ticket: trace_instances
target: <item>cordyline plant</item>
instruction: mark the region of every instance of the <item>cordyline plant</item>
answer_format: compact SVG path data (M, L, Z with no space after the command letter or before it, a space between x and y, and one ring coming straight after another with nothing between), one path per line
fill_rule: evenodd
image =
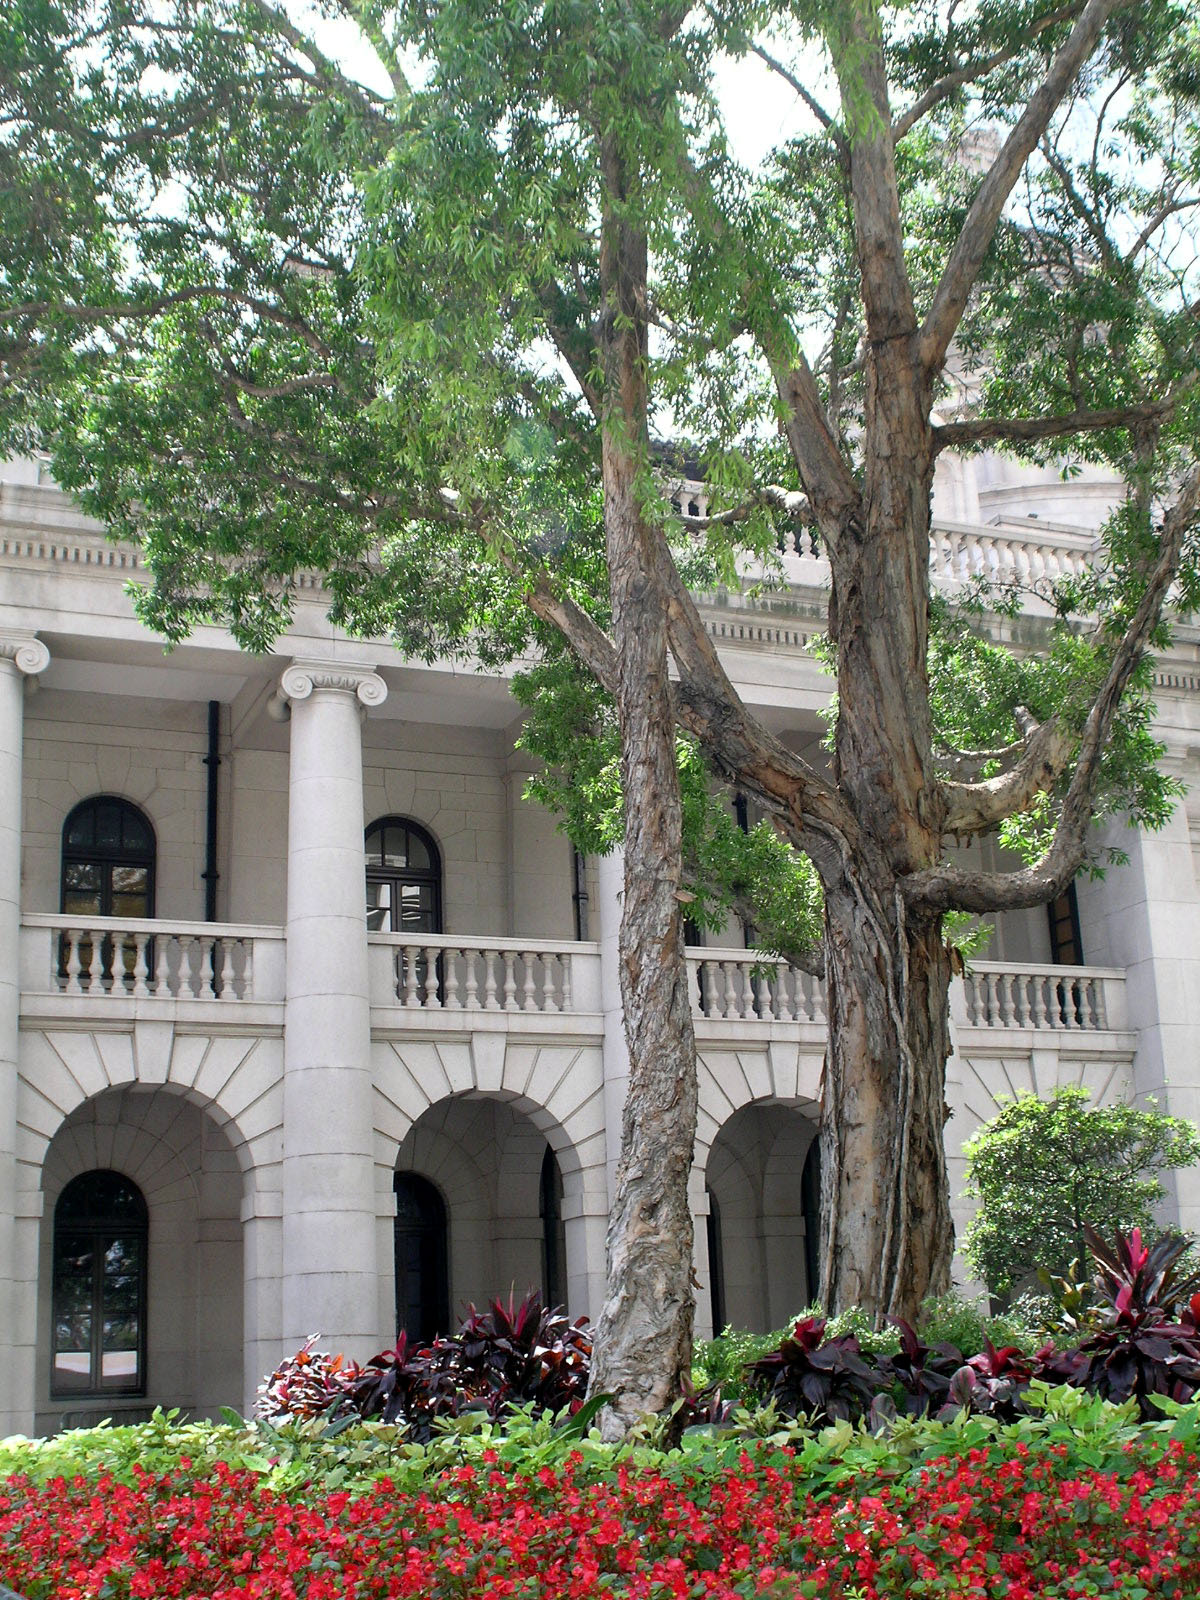
M577 1414L585 1401L592 1348L586 1317L570 1322L563 1311L546 1306L534 1290L517 1305L497 1299L482 1313L471 1306L457 1334L438 1338L427 1345L412 1344L402 1330L393 1349L381 1352L363 1365L313 1350L316 1335L261 1385L255 1415L272 1422L326 1416L333 1422L352 1417L403 1425L416 1440L427 1439L436 1419L457 1417L467 1408L482 1409L495 1418L514 1407L531 1404L537 1412Z
M119 536L140 540L151 582L140 612L172 640L212 620L261 650L286 626L298 570L321 575L335 623L427 656L468 652L493 662L560 640L603 692L566 697L571 747L619 734L626 881L620 971L631 1066L592 1383L616 1396L612 1427L670 1400L690 1362L695 1053L683 932L687 888L676 730L768 814L795 877L820 890L821 941L800 954L827 978L829 1035L821 1125L823 1305L908 1317L948 1284L952 1240L943 1139L950 969L944 918L1035 905L1061 894L1087 858L1093 816L1121 808L1151 826L1164 818L1173 790L1154 770L1149 665L1168 591L1193 606L1200 462L1194 179L1200 152L1196 17L1180 0L996 0L988 5L644 0L329 1L319 9L357 37L344 51L285 0L25 0L0 25L0 447L47 450L56 477ZM985 623L934 601L929 572L932 482L941 453L992 447L1106 466L1130 483L1090 577L1040 581L1036 649L1009 650ZM829 759L809 760L748 711L726 673L689 587L727 582L801 528L829 563L826 655L838 692ZM753 168L730 147L718 87L722 62L755 55L792 88L801 125ZM668 415L709 481L706 516L674 511L652 435ZM992 834L1026 854L1011 872L951 860L949 843Z

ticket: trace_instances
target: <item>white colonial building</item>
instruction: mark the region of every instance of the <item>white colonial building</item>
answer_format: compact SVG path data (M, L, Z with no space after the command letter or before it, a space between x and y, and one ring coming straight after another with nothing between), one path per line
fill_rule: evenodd
M393 1340L398 1323L425 1334L482 1296L539 1285L577 1314L598 1310L626 1066L616 976L619 864L577 861L551 817L521 797L527 769L512 747L521 715L502 676L406 662L385 643L354 642L330 628L319 591L306 592L275 656L251 658L210 628L170 654L134 620L126 588L141 579L135 552L111 545L32 464L4 468L0 509L0 1434L177 1404L197 1413L250 1404L259 1378L311 1332L363 1359ZM1083 1082L1098 1101L1150 1095L1182 1115L1200 1111L1200 911L1190 799L1160 835L1124 834L1131 862L1054 908L1000 918L987 956L955 990L948 1152L960 1188L962 1143L1004 1094ZM825 1028L820 985L784 967L766 976L739 933L691 953L702 1088L694 1180L700 1325L776 1326L807 1300L815 1250L812 1148ZM980 569L1046 576L1086 563L1115 485L1090 478L1068 484L987 459L944 466L930 565L942 586ZM822 623L827 570L810 548L785 556L786 585L757 599L721 595L703 609L732 678L755 712L796 748L818 745L829 688L805 648ZM1160 729L1173 768L1187 781L1200 761L1200 656L1188 631L1158 674ZM1174 1209L1184 1227L1200 1224L1200 1184L1184 1175Z

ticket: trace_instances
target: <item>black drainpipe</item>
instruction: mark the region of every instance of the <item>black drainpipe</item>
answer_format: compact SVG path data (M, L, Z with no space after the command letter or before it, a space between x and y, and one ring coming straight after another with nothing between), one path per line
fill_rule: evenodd
M219 739L220 702L212 699L208 703L208 745L204 763L207 768L207 797L205 869L202 876L205 886L205 922L216 922L218 873L217 866L217 846Z

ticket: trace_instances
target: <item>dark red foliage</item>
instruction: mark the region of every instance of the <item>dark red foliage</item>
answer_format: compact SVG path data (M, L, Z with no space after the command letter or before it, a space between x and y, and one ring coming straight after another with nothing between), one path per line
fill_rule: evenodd
M866 1414L881 1386L880 1369L861 1349L858 1339L852 1333L824 1339L825 1319L810 1317L798 1320L791 1336L784 1339L776 1351L769 1352L750 1367L750 1382L763 1399L773 1399L783 1414L794 1417L805 1416L816 1422L857 1420Z
M518 1305L497 1300L482 1314L472 1305L457 1334L423 1346L411 1345L403 1331L392 1349L381 1352L363 1366L311 1350L312 1341L267 1379L257 1413L270 1420L328 1414L332 1422L352 1416L404 1425L418 1440L427 1438L437 1417L454 1417L471 1408L485 1409L492 1417L529 1402L539 1411L575 1413L584 1402L590 1368L591 1340L586 1317L571 1323L560 1309L546 1307L534 1291Z

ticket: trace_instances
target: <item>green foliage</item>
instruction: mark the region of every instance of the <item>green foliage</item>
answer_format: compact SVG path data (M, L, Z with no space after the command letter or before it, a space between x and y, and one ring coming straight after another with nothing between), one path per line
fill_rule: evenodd
M575 1483L610 1481L623 1464L692 1477L735 1464L746 1450L770 1465L782 1446L793 1453L798 1478L816 1498L839 1494L856 1479L876 1477L894 1483L915 1480L931 1462L942 1458L961 1459L976 1451L997 1462L1019 1450L1058 1453L1064 1468L1122 1460L1132 1448L1152 1460L1173 1444L1200 1449L1200 1404L1158 1401L1159 1420L1139 1422L1136 1402L1115 1405L1085 1391L1034 1383L1027 1397L1030 1413L1010 1422L963 1413L947 1421L901 1415L876 1434L847 1422L813 1431L770 1411L740 1411L726 1429L696 1429L669 1451L648 1441L649 1425L620 1444L604 1443L594 1425L581 1437L566 1426L516 1411L500 1425L478 1412L454 1421L426 1445L408 1444L394 1427L367 1422L330 1437L319 1423L302 1424L279 1430L262 1423L181 1423L177 1412L158 1413L150 1423L66 1432L46 1439L11 1438L0 1442L0 1479L20 1473L38 1484L79 1475L92 1482L104 1472L120 1483L135 1484L138 1470L163 1475L183 1471L203 1479L218 1461L257 1474L263 1486L297 1499L338 1489L359 1494L384 1477L401 1493L420 1493L444 1470L494 1461L503 1472L531 1474L578 1457Z
M1188 1121L1124 1104L1091 1108L1087 1090L1062 1087L1045 1102L1027 1093L1010 1102L967 1143L968 1191L979 1199L979 1211L964 1239L964 1253L972 1269L1001 1296L1032 1282L1039 1270L1061 1277L1086 1256L1084 1229L1089 1224L1104 1236L1137 1228L1152 1232L1154 1214L1165 1193L1160 1173L1200 1161L1200 1135Z
M685 882L694 899L687 907L689 917L709 932L720 933L732 915L751 910L758 948L805 961L821 946L822 899L819 881L808 859L789 846L766 820L744 831L735 818L732 793L715 776L696 742L680 735L676 747L683 811ZM527 781L526 792L553 811L576 847L588 854L607 854L622 840L624 823L619 737L612 702L562 648L515 676L514 693L528 713L518 745L541 759L541 769Z

